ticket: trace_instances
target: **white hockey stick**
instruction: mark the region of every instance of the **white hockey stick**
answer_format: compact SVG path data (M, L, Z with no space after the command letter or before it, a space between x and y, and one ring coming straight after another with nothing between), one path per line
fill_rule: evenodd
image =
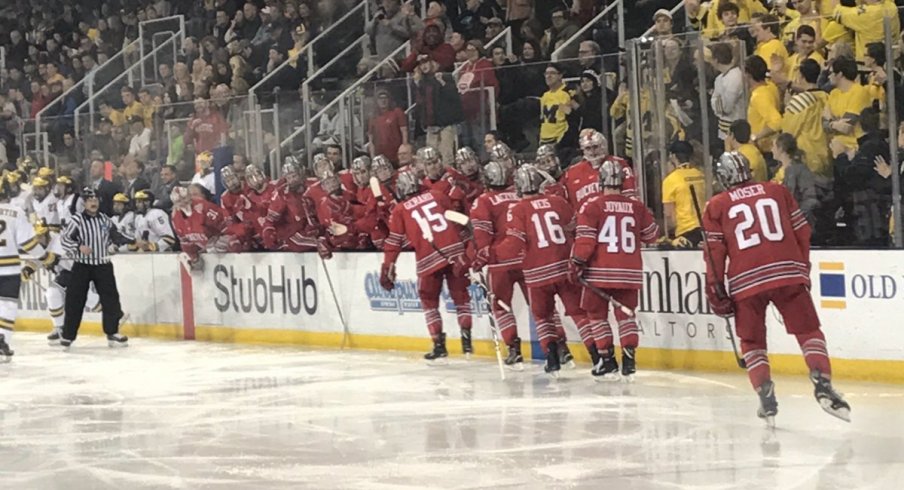
M462 226L467 226L470 220L468 216L462 213L452 210L444 210L444 216L446 220L456 223Z
M497 299L488 286L482 273L471 270L471 277L478 279L474 282L483 290L487 302L490 307L489 318L493 342L501 379L504 382L506 378L504 364L502 357L499 339L500 334L493 315L492 308L494 302L507 312L511 312L511 308L503 302Z
M375 198L379 200L383 198L382 192L382 188L380 184L379 180L376 176L372 176L369 180L369 185L372 192Z
M336 222L332 222L329 227L330 233L334 236L340 236L344 235L348 232L348 228L346 225Z

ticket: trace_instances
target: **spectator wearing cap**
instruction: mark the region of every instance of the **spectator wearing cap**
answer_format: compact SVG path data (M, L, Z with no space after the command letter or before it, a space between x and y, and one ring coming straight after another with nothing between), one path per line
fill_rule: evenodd
M419 63L413 77L415 86L417 121L421 130L426 133L426 145L436 148L443 157L443 161L447 163L452 162L456 146L458 125L464 121L461 99L451 74L439 72L437 62L432 60L430 55L421 55L418 59Z
M560 64L552 63L547 66L544 74L548 89L541 97L540 114L541 118L540 129L540 144L560 144L570 128L566 117L572 112L572 98L563 82L564 69Z
M586 70L580 76L578 88L574 95L574 101L575 109L570 118L574 125L581 130L588 129L592 129L602 132L603 128L602 112L608 109L603 106L602 89L600 84L599 77L593 70Z
M662 196L667 236L674 239L671 244L679 248L696 248L702 243L703 235L696 215L694 203L694 195L697 200L697 206L702 209L704 205L705 189L705 177L699 168L695 167L691 162L694 150L691 144L685 141L675 141L669 146L668 153L669 163L672 169L668 176L663 180L662 189Z
M485 27L484 38L484 43L488 43L497 37L504 29L504 24L502 20L497 17L493 17L488 20Z
M499 91L499 85L492 62L484 57L483 43L478 40L471 40L466 43L467 60L460 66L457 87L461 97L464 119L461 146L476 147L481 137L489 126L489 119L490 107L498 103ZM492 90L492 97L488 92Z
M830 132L832 141L836 139L848 149L857 149L857 141L863 134L859 121L859 114L866 108L872 106L872 98L867 88L861 85L857 79L858 70L856 62L852 58L843 57L833 60L831 68L831 80L835 88L829 93L827 108L823 117Z
M804 151L804 160L808 167L814 174L829 178L833 178L833 172L828 150L828 140L825 129L822 123L822 116L827 105L828 94L817 86L817 82L820 71L820 67L817 62L811 59L805 59L797 68L797 72L791 74L795 81L793 86L797 93L788 100L782 122L781 130L795 137L799 148Z
M400 67L403 71L410 72L414 72L419 63L421 56L425 55L429 56L432 61L436 63L439 71L444 72L450 72L454 69L455 57L455 52L451 45L445 42L440 27L436 25L428 25L420 34L414 44L414 48L410 54L401 62Z
M370 120L368 124L368 134L370 153L371 157L382 155L389 159L393 164L398 164L398 150L401 145L408 143L408 121L404 111L395 105L389 92L382 88L377 91L376 98L376 113Z
M751 140L759 147L760 151L765 154L771 151L773 136L778 133L781 127L781 99L778 87L772 82L766 78L767 68L765 61L759 56L754 55L747 58L745 65L746 80L750 96L747 113L752 132Z
M764 182L769 179L769 174L765 159L760 150L751 141L751 125L745 120L736 120L731 124L726 141L726 151L737 151L746 157L749 163L754 182Z
M570 19L569 11L565 8L561 6L557 6L552 12L551 17L552 23L552 27L548 29L544 38L547 53L552 53L561 47L576 34L579 29ZM569 45L564 48L560 56L561 59L572 59L577 57L578 46L574 45Z
M408 2L403 6L399 0L382 0L381 5L377 10L373 18L368 20L365 25L365 32L369 37L377 57L382 60L407 41L417 32L423 29L423 22L414 14L412 5Z
M673 36L673 21L671 12L666 9L658 9L653 16L653 24L652 28L654 37L659 37Z
M786 68L788 65L788 52L784 45L778 38L780 31L779 19L770 14L754 16L749 29L757 43L754 54L761 58L767 63L770 73L782 72L772 76L787 77Z
M744 75L742 70L735 62L732 47L726 43L717 43L711 46L713 65L719 73L715 80L713 92L711 98L711 107L718 120L718 133L719 139L724 141L728 133L729 126L736 120L745 119L748 104L744 88Z

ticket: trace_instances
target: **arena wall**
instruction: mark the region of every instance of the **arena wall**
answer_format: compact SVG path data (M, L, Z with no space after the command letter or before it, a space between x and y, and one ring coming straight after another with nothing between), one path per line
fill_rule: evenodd
M340 253L324 264L315 254L258 253L205 256L204 270L186 274L173 254L115 256L116 274L124 308L131 316L123 332L131 336L225 342L287 344L368 349L427 351L430 345L417 296L413 254L402 254L398 263L398 287L390 294L378 286L381 253ZM899 312L904 303L904 251L813 251L812 279L814 298L822 320L838 378L904 383L904 331ZM727 371L737 369L725 328L725 320L713 315L705 302L702 253L645 251L645 282L638 316L641 332L640 368ZM786 334L778 312L771 308L767 315L773 372L805 373L805 367L794 339ZM50 323L41 287L46 285L49 277L43 273L34 281L23 284L20 315L17 325L21 330L49 331ZM486 304L476 287L472 287L475 336L478 355L493 356ZM519 293L513 305L519 324L519 336L526 341L537 338L527 308ZM457 326L451 301L445 293L442 312L452 354L459 352ZM565 323L577 360L589 361L572 323ZM87 313L85 332L100 334L99 313ZM348 328L347 337L329 286L331 279ZM526 355L542 358L533 342L526 342Z

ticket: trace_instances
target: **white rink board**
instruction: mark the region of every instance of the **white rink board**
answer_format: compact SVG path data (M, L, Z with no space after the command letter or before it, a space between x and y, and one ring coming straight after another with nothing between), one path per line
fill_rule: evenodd
M316 254L261 253L205 256L205 270L192 273L193 307L196 325L243 329L276 329L321 332L342 332L342 327L321 261ZM904 251L815 251L811 254L813 295L834 358L904 361L904 334L898 319L904 303ZM638 319L643 330L641 342L644 347L698 351L728 351L732 348L725 334L724 321L710 313L703 294L703 253L645 251L645 282ZM397 263L398 287L390 294L379 288L380 253L338 253L326 263L351 334L427 338L427 334L418 299L413 254L404 252ZM175 254L117 255L114 261L123 305L136 324L181 325L183 316L181 272ZM800 350L791 336L787 335L776 311L767 313L770 353L798 354ZM24 284L21 316L25 318L47 318L46 304L34 284ZM522 340L532 339L529 314L519 291L515 293L514 307ZM485 301L471 299L477 338L490 338ZM445 328L451 337L457 337L458 330L452 302L444 292L441 308ZM844 303L843 309L820 307L823 300ZM570 341L580 341L570 320L566 320ZM99 320L99 315L87 314L86 320ZM47 276L42 274L39 280L46 284Z

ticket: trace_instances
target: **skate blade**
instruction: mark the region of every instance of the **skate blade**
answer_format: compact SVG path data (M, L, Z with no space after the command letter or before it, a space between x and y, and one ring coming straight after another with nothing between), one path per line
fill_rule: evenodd
M822 409L827 413L846 422L851 423L850 409L846 408L833 409L831 400L827 398L823 398L818 401Z
M615 383L620 381L621 377L618 373L611 373L604 375L593 375L594 379L597 383Z
M472 356L473 358L473 353L467 352L463 354L465 359L467 360L471 360Z
M52 347L57 347L61 345L59 340L48 340L48 345Z
M624 383L629 384L633 384L635 381L635 374L631 373L633 374L623 375L621 377L621 381Z
M444 358L438 358L433 360L425 359L426 364L429 366L446 366L450 363L447 357L442 357Z
M771 416L764 416L760 417L764 422L767 428L772 429L776 428L775 421L775 416L769 415Z
M112 341L108 341L108 347L111 348L126 348L129 346L128 342L123 343Z
M12 359L12 356L10 356L0 355L0 364L3 364L10 363Z
M554 371L547 371L546 374L550 379L554 380L558 380L560 376L560 372L561 371L558 370Z
M570 360L562 365L562 367L566 369L573 370L576 368L576 363L572 360Z
M519 362L514 364L509 365L505 365L505 366L508 370L520 372L524 371L524 364L523 362Z

